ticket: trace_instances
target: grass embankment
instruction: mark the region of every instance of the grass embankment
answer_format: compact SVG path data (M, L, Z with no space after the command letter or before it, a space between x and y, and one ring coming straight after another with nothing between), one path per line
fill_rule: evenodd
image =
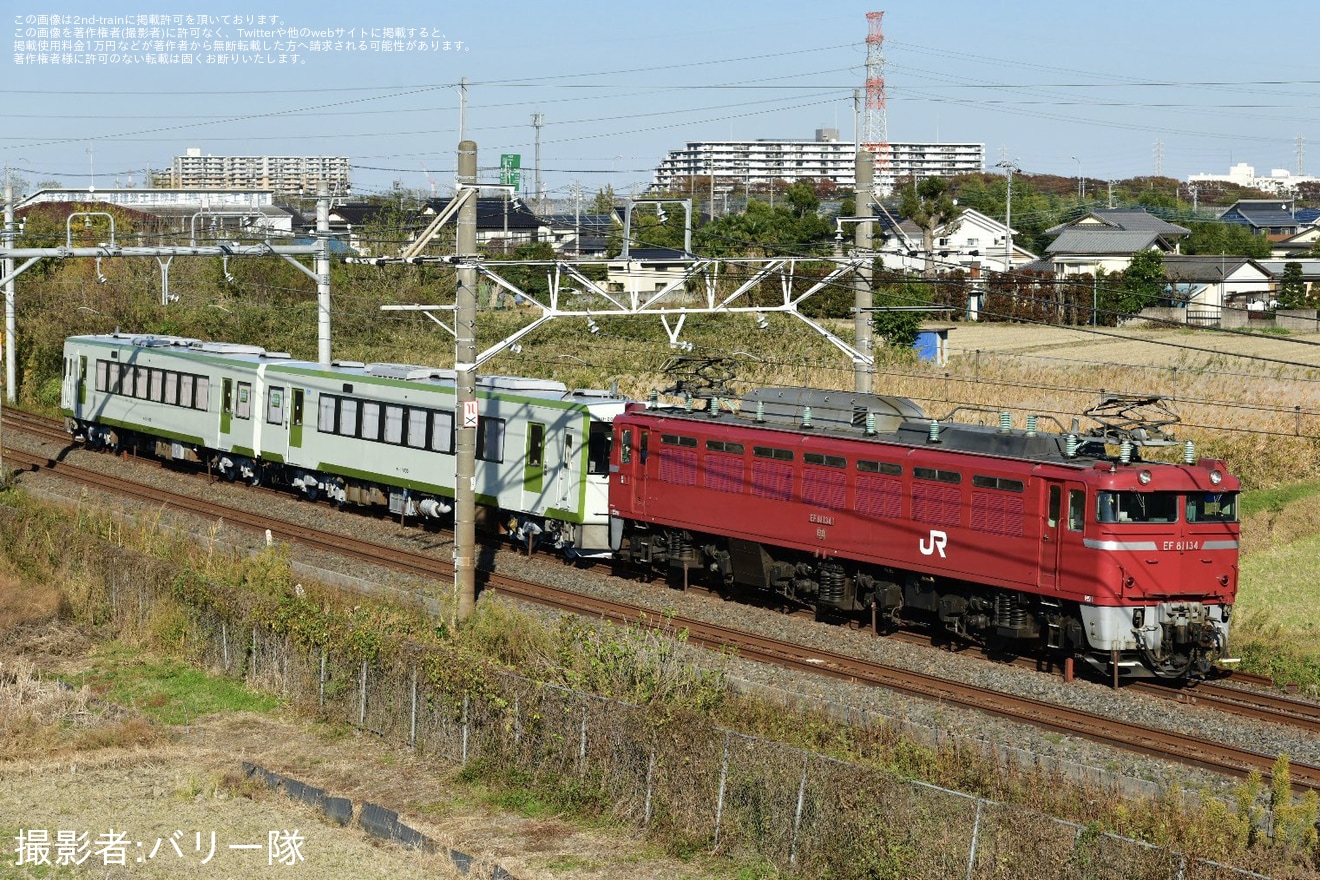
M1094 786L1080 787L1046 772L1008 772L979 750L948 739L936 747L914 743L882 723L863 729L811 712L735 698L717 675L688 665L671 639L638 630L594 626L571 620L552 628L496 602L483 601L472 623L455 634L420 618L411 609L367 609L359 598L305 584L300 594L291 584L286 558L272 550L254 557L231 557L157 532L151 523L126 527L122 520L54 512L11 495L18 508L5 516L3 541L17 595L33 583L65 583L72 587L31 606L62 617L88 643L107 620L108 587L97 575L110 535L117 577L141 575L171 585L143 625L119 630L119 644L92 650L86 668L69 679L88 686L71 692L96 705L125 707L115 721L131 720L137 733L107 727L105 737L82 741L80 748L119 746L151 747L174 722L195 720L208 710L267 709L272 703L227 680L203 676L183 666L197 638L181 636L180 621L193 613L192 600L248 605L265 626L278 626L301 646L323 645L341 653L362 652L387 665L406 642L435 652L441 663L426 665L427 673L480 699L495 699L495 677L510 666L522 676L645 706L659 732L673 725L675 754L659 754L659 766L681 766L687 733L710 723L906 778L916 778L1188 852L1270 871L1308 871L1315 866L1315 843L1305 830L1314 819L1315 802L1297 806L1286 828L1297 828L1272 844L1251 834L1250 814L1278 800L1255 781L1239 788L1244 809L1233 815L1212 798L1190 808L1175 791L1147 802L1098 797ZM593 822L611 822L612 807L584 789L576 774L533 775L500 762L473 762L463 776L473 786L466 797L543 817L547 810ZM68 734L78 723L68 717L30 718L20 710L14 714L61 748L73 747ZM671 840L660 834L658 843L680 853L709 847L684 835ZM14 618L28 612L0 607Z

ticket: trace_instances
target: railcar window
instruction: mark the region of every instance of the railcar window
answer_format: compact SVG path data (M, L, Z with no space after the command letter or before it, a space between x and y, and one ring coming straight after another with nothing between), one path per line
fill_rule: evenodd
M857 470L861 472L870 473L877 473L897 476L902 474L902 466L896 463L861 460L857 460Z
M758 458L788 461L793 461L793 452L789 450L767 447L754 446L753 451L753 455Z
M150 399L156 402L163 402L164 370L154 369L150 373Z
M335 433L337 422L337 410L338 398L332 395L323 394L320 398L317 430L322 433Z
M821 466L836 468L846 468L847 463L845 458L841 456L835 456L818 453L807 452L803 454L803 463Z
M397 405L388 405L384 407L385 416L384 421L384 442L397 445L403 443L404 407Z
M164 390L164 402L171 405L178 405L179 389L179 374L173 371L169 371L165 375Z
M745 450L744 444L725 441L713 440L706 440L706 446L707 450L716 451L739 455L744 454Z
M279 386L271 386L268 391L267 423L275 425L282 425L284 414L284 388Z
M595 475L609 474L609 461L612 442L612 430L610 424L602 422L591 422L589 427L588 440L588 474Z
M361 436L364 440L378 441L381 437L381 406L378 402L362 401Z
M544 459L544 447L545 425L538 423L530 423L527 458L527 466L532 467L542 467Z
M427 448L428 411L409 407L407 420L406 445L415 448Z
M664 445L669 445L696 448L697 442L694 437L680 435L666 434L661 434L661 443Z
M149 368L141 366L139 366L134 369L135 380L134 389L134 397L140 399L149 399Z
M1237 522L1237 493L1191 493L1186 496L1187 521L1191 523L1212 522Z
M1146 493L1125 491L1111 492L1097 492L1097 521L1103 523L1173 523L1178 521L1178 494L1169 492L1154 492Z
M920 467L913 468L913 476L918 479L954 484L961 483L962 476L960 472Z
M449 411L435 411L431 413L432 421L431 450L447 454L453 454L455 441L454 432L454 422L453 413Z
M353 437L359 436L358 423L359 401L349 398L339 399L339 411L337 423L337 432L343 435Z
M483 418L479 419L476 438L477 456L479 460L497 463L502 463L503 455L505 428L505 420L496 418Z
M209 407L209 377L205 376L195 376L195 387L194 402L195 408L206 411Z
M1070 531L1081 532L1083 528L1085 513L1085 492L1081 490L1069 490L1069 508L1068 527Z
M250 419L251 413L251 384L241 382L237 384L237 399L234 414L236 418L246 420Z
M188 407L193 407L194 391L194 376L190 374L180 374L179 381L178 405Z
M107 361L99 360L96 363L96 383L95 387L98 392L106 392L109 390L108 367Z
M974 475L972 481L973 487L996 489L1003 491L1022 493L1025 489L1022 481L1005 478L978 475Z

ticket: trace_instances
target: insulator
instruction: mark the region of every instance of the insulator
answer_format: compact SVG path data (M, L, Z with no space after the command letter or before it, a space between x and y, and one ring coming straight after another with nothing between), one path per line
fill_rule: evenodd
M1132 455L1133 447L1131 441L1126 439L1122 441L1120 448L1120 463L1125 465L1130 463Z
M708 415L712 418L718 417L720 413L720 399L718 396L711 398L708 404Z
M690 413L693 409L693 396L689 393L685 393L685 411Z
M936 420L931 420L929 427L929 433L928 438L930 443L940 443L940 423Z
M1187 439L1184 444L1183 453L1183 463L1190 465L1195 463L1195 449L1193 441Z
M867 436L873 436L876 432L876 426L875 413L868 411L865 418L865 432Z
M1007 432L1011 430L1012 426L1012 417L1010 412L1002 410L999 416L1001 432Z
M650 392L648 402L648 408L653 409L658 408L658 390L652 389Z
M812 428L812 414L810 406L804 406L802 414L802 428Z
M1028 436L1036 436L1037 430L1038 416L1034 414L1026 416L1026 432Z
M1078 449L1078 438L1074 433L1068 433L1065 438L1065 455L1070 458L1075 457Z
M757 402L755 417L755 421L762 424L765 420L764 415L764 402L759 400Z

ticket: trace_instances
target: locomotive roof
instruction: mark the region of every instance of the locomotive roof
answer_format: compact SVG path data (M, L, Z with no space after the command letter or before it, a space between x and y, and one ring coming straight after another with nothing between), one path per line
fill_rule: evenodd
M743 400L740 412L723 411L713 417L708 410L689 411L679 407L662 407L647 411L660 416L708 425L735 425L802 435L822 436L910 447L929 447L1017 460L1090 467L1098 460L1107 460L1103 441L1077 434L1077 450L1071 457L1066 454L1066 435L1057 433L1028 432L1020 428L1005 430L996 425L939 422L938 443L930 440L931 419L904 418L893 412L880 414L873 433L867 433L865 409L857 410L837 408L825 418L818 418L816 407L811 407L811 426L803 426L803 408L762 406L759 422L754 403L764 395L754 394ZM867 398L880 398L884 396L833 392L837 399L860 404ZM903 410L906 398L886 398L886 403ZM793 395L771 395L786 401ZM812 399L809 394L800 399Z
M258 345L201 340L189 337L115 332L111 334L70 337L70 341L104 345L109 347L167 350L172 354L201 357L213 361L231 361L248 364L265 364L278 363L280 367L318 374L360 378L365 380L386 379L453 387L457 372L452 369L400 363L368 363L338 360L326 365L311 361L295 360L287 353L269 351ZM588 403L627 403L609 392L590 389L570 389L561 381L531 377L477 375L476 384L479 389L504 391Z

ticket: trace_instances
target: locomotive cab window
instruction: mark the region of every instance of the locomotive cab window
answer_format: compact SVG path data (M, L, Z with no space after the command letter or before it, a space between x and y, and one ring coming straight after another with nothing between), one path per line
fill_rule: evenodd
M1160 492L1102 491L1097 494L1097 521L1101 523L1152 523L1165 524L1178 522L1178 493Z
M1237 522L1237 493L1217 493L1207 492L1205 493L1191 493L1186 496L1186 508L1187 522L1192 523L1219 522Z
M1081 490L1069 490L1068 527L1070 531L1079 532L1083 530L1085 515L1085 492Z
M620 457L621 464L628 464L631 462L632 454L633 433L631 429L623 429L621 433Z

